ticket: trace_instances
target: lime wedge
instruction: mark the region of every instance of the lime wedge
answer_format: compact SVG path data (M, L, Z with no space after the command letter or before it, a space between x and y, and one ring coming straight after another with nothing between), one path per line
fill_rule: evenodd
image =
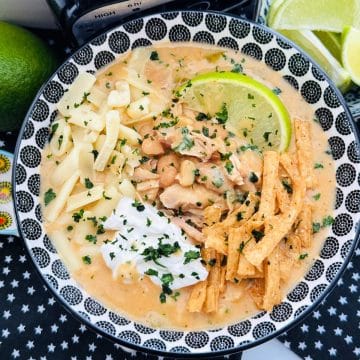
M357 0L285 0L278 8L269 25L276 29L299 30L301 29L310 30L341 32L345 26L360 27L360 2Z
M179 88L177 94L189 108L216 117L216 113L224 113L224 106L227 111L227 118L226 125L228 129L234 132L240 137L257 146L262 150L267 149L271 149L281 151L285 151L289 144L291 137L291 123L289 113L277 94L282 91L276 88L272 90L261 83L245 75L231 72L212 72L197 76Z
M314 33L321 41L340 64L341 62L341 53L342 49L341 38L341 34L332 32L314 31Z
M267 17L267 24L269 25L274 22L273 21L277 11L281 5L282 5L285 0L273 0L271 3Z
M351 85L351 78L349 74L333 56L316 35L312 31L304 30L299 31L293 30L281 30L280 32L298 45L304 50L319 64L332 80L339 89L343 92L347 91Z
M345 68L349 73L354 83L360 86L360 29L357 29L349 27L344 29L343 36L342 61Z

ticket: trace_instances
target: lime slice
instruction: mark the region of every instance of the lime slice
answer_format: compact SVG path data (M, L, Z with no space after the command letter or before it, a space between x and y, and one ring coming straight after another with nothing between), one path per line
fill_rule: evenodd
M349 27L344 29L343 36L342 61L344 66L349 73L354 83L360 86L360 30L353 28Z
M324 31L341 32L345 26L349 26L360 27L360 2L357 0L285 0L279 7L271 20L270 26L276 29L299 30L299 29Z
M177 94L181 97L188 107L197 111L215 116L220 113L224 113L225 106L228 114L226 124L227 128L246 140L262 149L270 149L282 151L286 150L289 144L291 137L291 123L289 113L277 95L281 90L276 88L272 90L261 83L243 74L228 72L212 72L197 76L179 88Z
M341 38L341 34L332 32L314 31L314 33L321 41L340 64L341 62L341 53L342 49Z
M333 56L316 35L312 31L304 30L299 31L293 30L281 30L280 32L298 45L304 50L319 64L332 80L339 89L343 92L347 91L351 85L351 78L349 74Z

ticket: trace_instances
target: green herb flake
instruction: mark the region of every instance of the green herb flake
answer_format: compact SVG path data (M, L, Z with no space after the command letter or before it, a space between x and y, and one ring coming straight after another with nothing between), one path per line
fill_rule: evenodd
M233 170L234 166L231 161L229 161L229 160L225 162L225 168L228 174L231 174Z
M190 250L184 253L184 257L185 259L184 264L186 264L192 261L192 260L196 260L196 259L200 258L200 251Z
M314 165L314 169L320 169L324 168L323 164L319 163L315 163Z
M223 103L222 106L221 110L215 114L216 116L217 121L218 119L219 124L225 124L227 122L228 118L228 112L226 103Z
M152 221L148 218L147 217L146 226L149 227L150 227L152 223Z
M150 55L150 60L155 61L159 60L159 56L157 51L152 51Z
M44 203L46 207L50 202L56 198L56 193L52 190L54 189L50 188L45 192L44 197Z
M90 189L94 187L94 185L90 180L89 178L86 178L84 179L85 183L85 187L88 189Z
M90 243L95 244L97 243L97 239L96 235L89 234L85 236L85 240L89 241Z
M145 270L145 274L149 276L158 276L158 271L157 271L153 269L149 268L146 272Z
M264 232L256 230L257 229L253 229L251 233L253 236L256 242L259 242L264 236Z
M331 226L334 222L334 218L331 216L327 216L323 218L322 223L322 227L326 227Z
M289 183L287 179L283 179L281 183L282 183L283 186L288 194L292 194L293 193L293 189L291 185Z
M84 209L81 209L77 212L73 213L72 217L75 222L79 223L79 222L83 217L84 213Z
M313 194L313 198L316 202L317 201L320 199L321 195L322 194L318 193L314 195Z
M321 224L317 222L314 222L312 225L312 229L313 233L317 233L319 232L321 228Z
M88 255L86 255L82 257L82 260L84 264L90 265L92 261L91 262L91 257Z
M254 172L250 172L249 179L250 182L254 183L258 182L259 178L258 177Z
M308 253L304 253L299 255L299 260L304 260L307 256L308 258Z

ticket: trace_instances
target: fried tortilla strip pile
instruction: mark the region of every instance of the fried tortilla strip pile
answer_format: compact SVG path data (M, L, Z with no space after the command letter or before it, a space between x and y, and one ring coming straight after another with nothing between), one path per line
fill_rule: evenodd
M270 311L282 300L281 282L287 280L292 269L301 259L301 251L311 246L312 238L312 206L306 198L306 191L317 186L313 170L310 122L294 119L296 152L280 154L274 151L263 152L263 165L262 186L260 198L258 193L249 193L243 204L237 206L224 217L221 209L213 205L204 210L205 225L203 231L205 242L202 254L209 273L208 279L194 286L188 302L188 310L194 312L216 312L219 306L219 294L225 291L227 282L245 284L246 289L259 309Z

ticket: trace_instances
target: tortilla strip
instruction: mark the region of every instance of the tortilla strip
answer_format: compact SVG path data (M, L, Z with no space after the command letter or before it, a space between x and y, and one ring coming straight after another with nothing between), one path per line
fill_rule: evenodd
M264 283L264 279L252 279L247 288L248 292L258 308L261 309L263 305L263 299L265 291L264 287L265 287Z
M265 289L262 308L268 311L271 311L274 305L278 304L281 300L280 283L280 266L279 259L280 255L278 246L273 251L267 258L264 264L265 285L264 287Z
M223 266L221 268L220 280L220 284L219 288L220 294L224 293L226 289L226 268L227 267Z
M227 217L222 223L225 227L240 226L246 222L254 213L256 208L257 207L259 202L259 197L252 192L250 192L246 200L241 206L237 208L227 216ZM239 214L240 212L241 216L239 217L238 213ZM237 219L242 218L239 220Z
M290 231L291 227L301 210L303 199L305 195L305 182L293 183L294 190L293 197L289 209L286 213L273 217L270 223L269 229L261 240L252 247L246 246L243 252L249 262L256 266L260 266L264 259L271 254L274 249L287 234Z
M246 242L248 235L245 226L238 228L231 228L229 232L228 243L228 253L226 269L226 280L232 281L235 278L239 261L240 249L240 244Z
M189 298L187 303L187 307L186 307L189 312L201 312L204 303L206 298L206 294L207 282L206 280L204 281L199 282L192 287L192 290Z
M264 154L263 177L262 184L261 198L259 211L258 215L260 219L273 215L275 208L275 185L278 177L279 157L279 153L272 151L265 151Z
M291 273L291 270L294 266L299 258L300 253L301 249L301 241L300 237L293 233L287 237L286 241L282 241L279 245L280 259L280 278L285 281L288 280Z
M204 215L204 222L209 226L219 222L221 217L222 211L221 207L219 205L215 204L212 205L205 208L203 213Z
M211 248L222 254L226 255L228 254L228 250L226 242L227 235L226 234L226 230L222 223L217 223L212 226L203 228L202 232L205 236L205 247L210 249Z
M298 170L293 157L287 153L282 153L280 156L280 163L281 165L285 170L288 174L292 181L296 181L299 177L299 175Z
M303 248L307 248L311 245L312 233L312 208L310 204L306 203L303 207L302 211L299 215L299 224L295 232L300 237L301 241L301 245Z
M277 203L281 212L284 213L288 210L290 203L290 199L288 194L284 187L279 179L278 180L275 185Z
M311 131L310 127L311 125L309 121L304 121L299 119L295 119L294 124L296 145L297 149L298 161L301 177L306 184L307 188L313 188L317 183L313 169L313 158L312 153L311 134L310 136Z
M254 265L251 264L241 252L239 259L237 271L237 275L241 278L254 278L258 271L259 272Z
M204 311L208 313L217 311L220 291L221 264L221 254L215 254L215 256L210 259L216 259L215 265L211 266L207 281L208 281L208 286L206 290L206 297L204 305ZM208 262L210 260L205 257L204 260Z

